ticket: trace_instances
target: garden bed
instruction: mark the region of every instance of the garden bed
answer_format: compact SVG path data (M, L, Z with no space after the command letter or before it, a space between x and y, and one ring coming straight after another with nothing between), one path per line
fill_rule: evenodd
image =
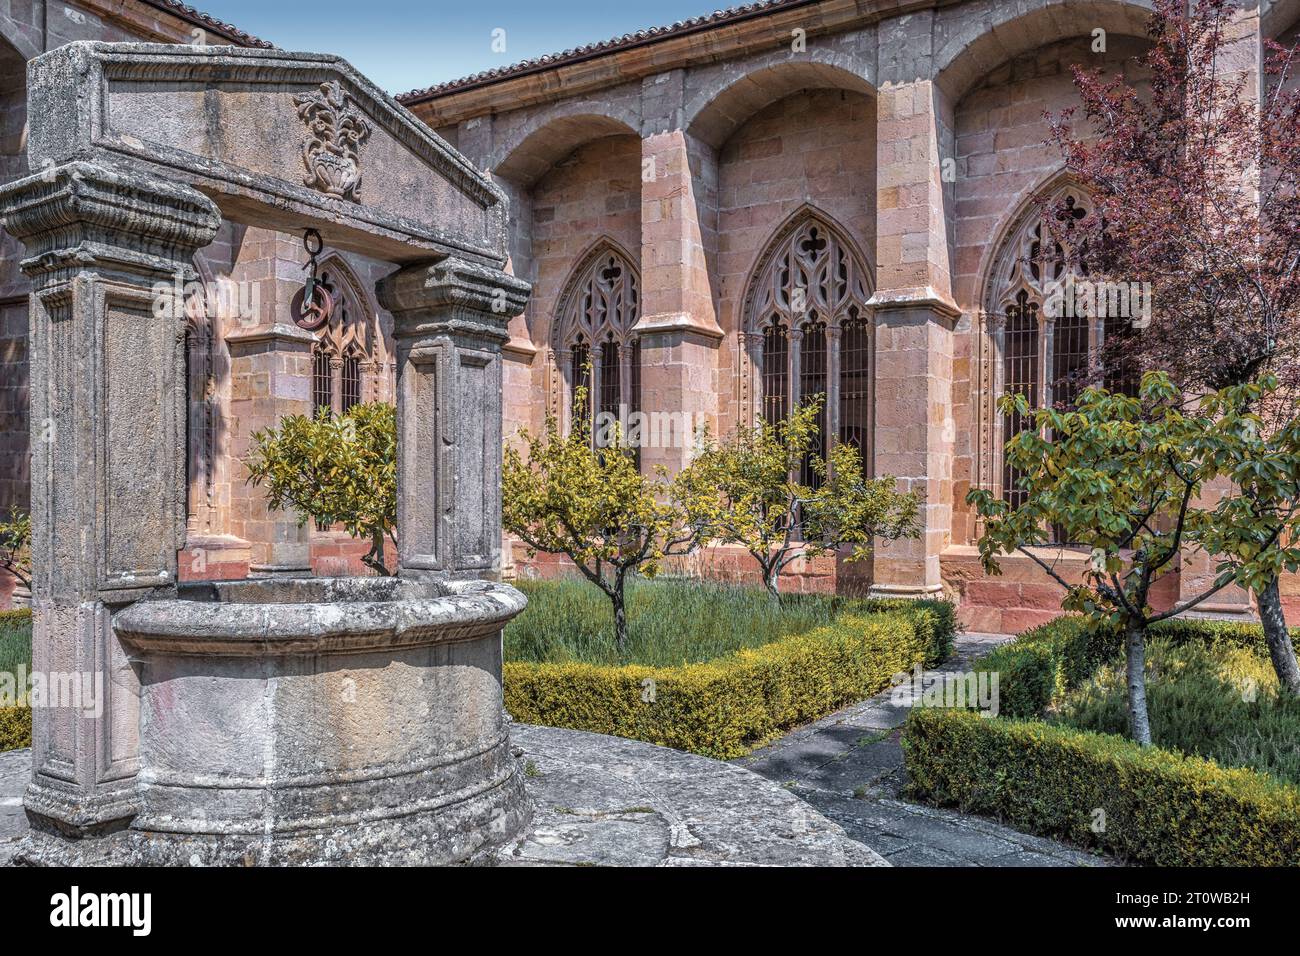
M1160 865L1300 865L1300 764L1293 741L1300 739L1300 703L1279 696L1260 627L1197 620L1164 622L1151 630L1148 648L1148 687L1154 747L1142 749L1124 737L1127 726L1122 640L1114 631L1067 618L1032 630L980 660L976 669L999 673L1000 716L992 719L961 710L915 710L903 736L912 795L934 802L989 815L1034 832L1097 848L1137 862Z
M634 591L629 612L631 630L627 648L620 653L607 636L609 609L597 593L589 604L580 583L525 584L532 606L506 631L505 698L508 711L519 721L622 736L723 759L742 755L757 744L883 689L894 674L940 661L950 652L954 629L952 605L942 602L870 601L805 596L776 609L762 591L680 582L641 583Z

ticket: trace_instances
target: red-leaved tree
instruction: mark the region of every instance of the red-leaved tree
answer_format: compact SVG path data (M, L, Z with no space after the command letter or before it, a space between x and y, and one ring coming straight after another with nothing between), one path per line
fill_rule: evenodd
M1300 92L1292 81L1300 63L1300 48L1267 43L1263 90L1254 60L1258 39L1246 29L1235 0L1157 0L1149 28L1151 46L1141 59L1150 88L1140 90L1126 81L1076 66L1074 73L1084 121L1075 126L1075 109L1052 119L1052 139L1062 150L1068 169L1092 195L1092 213L1078 222L1060 209L1045 209L1048 229L1075 260L1071 268L1095 281L1150 283L1153 301L1149 321L1108 337L1101 361L1132 376L1147 369L1164 370L1188 393L1245 384L1270 370L1292 389L1285 404L1270 410L1280 422L1293 416L1300 329ZM1277 575L1255 590L1272 655L1284 688L1300 695L1300 675L1283 617ZM1261 515L1279 507L1278 501L1260 501Z

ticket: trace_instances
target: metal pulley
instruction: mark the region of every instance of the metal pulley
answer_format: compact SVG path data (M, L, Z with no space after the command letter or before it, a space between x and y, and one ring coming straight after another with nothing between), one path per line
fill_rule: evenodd
M291 303L291 314L296 325L307 331L314 331L325 325L332 315L335 303L331 293L318 276L319 261L318 257L323 248L323 239L317 230L310 228L305 231L303 243L310 259L304 267L309 273L303 288L296 293Z

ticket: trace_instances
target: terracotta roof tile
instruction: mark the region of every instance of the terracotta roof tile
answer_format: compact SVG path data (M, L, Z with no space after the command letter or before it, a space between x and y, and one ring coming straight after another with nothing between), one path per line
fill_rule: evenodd
M177 17L243 46L275 49L274 44L261 39L213 17L175 0L144 0L148 5Z
M733 7L659 27L654 27L490 70L396 96L397 101L407 104L503 80L511 77L558 67L565 64L733 22L808 3L815 0L762 0L756 2Z

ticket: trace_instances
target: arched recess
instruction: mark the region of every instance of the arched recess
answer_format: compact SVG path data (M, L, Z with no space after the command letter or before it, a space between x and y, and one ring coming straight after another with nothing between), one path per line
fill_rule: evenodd
M616 110L611 104L597 104L584 101L559 104L535 115L519 127L503 135L488 164L494 179L510 197L510 266L513 273L534 283L535 293L524 313L511 321L512 346L507 355L531 361L536 348L545 339L538 322L548 309L538 290L554 289L553 262L545 261L556 245L542 235L548 227L534 221L533 210L543 178L564 160L588 144L611 137L639 137L640 117L629 112ZM639 166L629 165L625 176L626 182L639 182ZM601 232L611 228L607 221L597 226ZM558 224L552 222L549 229L558 229Z
M377 309L354 271L341 254L332 252L321 258L318 277L334 298L334 311L328 323L316 333L317 341L313 347L312 402L313 413L323 407L335 414L343 414L355 404L376 401L393 402L396 370L394 345L389 334L380 327Z
M507 137L499 149L494 151L490 167L494 176L508 181L523 189L528 189L559 161L587 142L608 136L623 134L639 135L639 117L630 114L610 112L584 102L567 104L538 115Z
M1152 8L1150 0L1114 0L1080 3L1075 0L1041 0L1027 11L1024 4L991 4L985 17L974 18L964 6L951 7L947 15L956 20L951 38L934 54L936 83L948 103L955 104L984 76L1008 61L1047 44L1078 37L1092 37L1095 30L1104 30L1108 39L1112 36L1146 37L1147 24Z
M977 426L979 434L976 483L1016 504L1020 499L1015 471L1004 461L1004 444L1027 425L1019 416L1003 416L996 404L1005 393L1024 393L1033 407L1070 402L1096 373L1098 356L1108 334L1118 334L1123 318L1108 319L1094 316L1091 308L1045 308L1046 300L1056 294L1066 294L1070 280L1086 281L1087 275L1071 275L1070 250L1045 230L1043 209L1061 208L1060 216L1081 220L1091 211L1091 197L1075 178L1063 170L1050 175L1023 196L997 233L998 238L985 261L980 290ZM1125 390L1132 385L1121 372L1106 372L1106 386Z
M710 86L695 96L684 109L684 120L688 132L692 137L717 149L750 117L764 108L798 91L808 89L846 89L874 97L876 89L869 77L874 73L869 65L855 57L813 48L793 60L784 51L776 62L749 70L720 89Z
M739 422L765 420L773 423L786 417L794 406L814 394L824 394L819 451L823 456L828 447L824 436L854 444L869 464L873 426L873 325L869 301L874 290L874 274L866 257L837 222L816 207L806 204L789 216L768 240L752 268L742 303ZM803 480L813 484L807 463Z
M612 238L602 236L577 259L557 301L550 342L550 409L568 427L573 420L575 393L582 384L588 388L588 414L612 413L624 420L625 414L640 410L640 345L634 329L641 313L641 278L634 258Z
M25 30L17 29L15 21L9 16L0 12L0 44L10 48L24 63L35 58L44 52L39 41L33 39L29 24L23 24L29 29Z

